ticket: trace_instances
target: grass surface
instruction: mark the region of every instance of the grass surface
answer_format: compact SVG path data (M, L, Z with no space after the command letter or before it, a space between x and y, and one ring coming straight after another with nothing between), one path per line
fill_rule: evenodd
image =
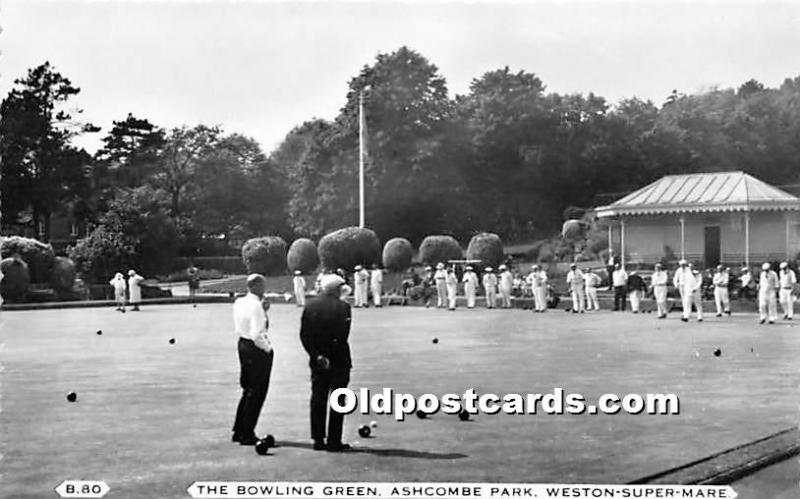
M105 479L112 489L106 497L187 497L185 490L194 480L251 480L625 482L691 461L797 424L798 358L800 354L800 330L795 323L760 327L752 314L683 325L676 315L663 322L650 315L601 313L576 315L553 311L542 315L518 310L460 310L456 312L404 307L355 310L351 339L354 361L351 389L393 387L397 392L442 394L474 388L480 393L551 392L555 386L593 398L605 393L676 393L682 402L680 416L613 415L482 415L467 423L443 414L398 422L388 416L347 416L344 435L358 450L348 454L319 453L309 449L307 402L309 391L307 359L298 340L299 308L275 305L271 310L271 337L277 351L272 381L258 431L273 433L281 445L265 457L230 442L230 428L238 394L238 366L229 304L145 307L140 313L119 314L109 309L52 310L2 313L3 372L2 377L2 497L48 497L63 479ZM379 423L373 438L359 439L356 427L373 419ZM68 391L78 392L76 404L64 400Z

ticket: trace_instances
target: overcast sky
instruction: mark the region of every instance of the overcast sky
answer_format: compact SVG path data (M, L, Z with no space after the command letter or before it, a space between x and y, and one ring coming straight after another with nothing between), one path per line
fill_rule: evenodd
M93 151L114 120L121 120L130 112L165 128L186 124L221 124L226 132L238 132L256 138L269 153L293 126L313 117L333 118L344 103L348 81L379 54L407 45L437 65L448 84L451 95L468 92L470 81L487 71L504 67L536 73L553 92L593 92L613 102L632 96L651 99L659 106L673 89L690 94L715 86L734 87L753 77L773 88L789 77L800 76L800 2L610 2L606 1L489 3L443 2L193 2L64 1L0 0L0 50L0 95L6 96L16 78L24 76L26 70L48 60L83 91L73 102L84 109L84 116L104 131L79 143Z

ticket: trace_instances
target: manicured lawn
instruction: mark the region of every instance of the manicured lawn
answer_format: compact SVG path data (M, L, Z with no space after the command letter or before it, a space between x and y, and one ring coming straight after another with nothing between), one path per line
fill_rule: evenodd
M265 457L230 442L230 428L238 395L238 364L229 303L197 306L151 306L138 313L119 314L108 308L14 312L2 312L2 448L2 497L48 497L63 479L105 479L113 490L105 497L187 497L185 490L194 480L476 481L621 483L664 470L797 424L797 396L800 331L795 323L759 327L753 314L682 324L676 315L662 322L653 315L534 313L518 310L460 310L455 313L412 307L354 310L351 340L354 359L351 387L422 394L462 393L470 387L481 393L551 393L556 386L594 398L604 393L676 393L681 399L681 415L480 415L469 423L444 414L398 422L388 416L347 416L344 434L358 451L344 455L315 452L308 447L308 371L298 336L300 309L286 304L271 307L271 336L277 352L272 382L258 432L274 434L281 445ZM374 438L360 439L356 427L373 419L379 423ZM65 401L68 390L79 394L76 404Z

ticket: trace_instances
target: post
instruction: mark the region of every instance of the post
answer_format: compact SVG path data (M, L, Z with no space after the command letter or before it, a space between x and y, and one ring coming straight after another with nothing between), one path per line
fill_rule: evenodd
M364 228L365 226L365 206L364 183L364 106L363 102L364 98L364 92L361 88L359 95L359 227Z
M620 252L620 258L621 268L625 270L625 220L621 218L620 223L620 237L621 241Z
M745 212L744 216L745 226L745 256L744 254L745 262L745 266L748 267L750 266L750 262L749 258L750 248L749 225L750 219L749 212Z
M685 260L686 256L685 255L685 218L681 216L680 220L680 246L681 260Z
M788 211L785 215L785 258L788 262L792 258L790 254L790 217Z
M608 247L611 252L613 249L613 232L612 225L609 221L608 230Z

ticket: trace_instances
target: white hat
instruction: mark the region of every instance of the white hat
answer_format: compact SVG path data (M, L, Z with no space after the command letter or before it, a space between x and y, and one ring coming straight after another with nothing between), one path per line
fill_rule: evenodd
M762 264L762 269L765 270L770 270L771 266L769 263L766 262Z
M537 270L539 269L539 265L536 264L531 267L532 270Z
M788 263L784 261L780 263L780 267L781 269L785 269L788 268Z
M356 265L355 268L356 271L362 270L364 268L360 265Z
M500 270L506 270L507 268L507 266L503 264L502 264L497 268Z
M322 277L320 284L320 287L323 292L327 293L331 293L339 289L345 282L343 278L335 274L327 274Z
M747 267L742 267L741 272L749 272L749 268Z
M132 269L128 271L128 275L131 276L135 275L136 273L136 271Z
M440 262L441 263L437 263L436 268L439 269L443 269L445 268L444 264Z
M571 268L575 268L577 267L576 263L571 263L570 266Z
M485 272L492 272L493 270L493 268L491 267L486 267L485 270Z
M684 259L680 259L682 260L679 260L678 264L681 265L687 265L687 261Z
M469 265L467 267L466 265L466 270L471 270L469 271L473 270L473 267Z
M303 273L299 270L295 270L294 273L294 275L300 275Z
M430 266L426 266L425 269L427 271L433 270L434 269Z
M114 278L117 279L123 279L124 277L122 273L118 272L117 271Z

